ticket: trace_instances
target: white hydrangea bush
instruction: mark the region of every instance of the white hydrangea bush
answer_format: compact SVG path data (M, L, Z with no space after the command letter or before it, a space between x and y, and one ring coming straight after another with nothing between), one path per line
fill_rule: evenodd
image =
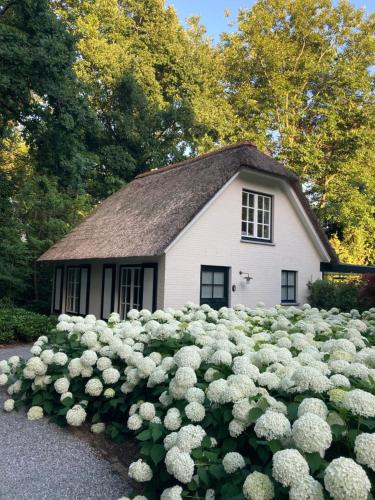
M4 411L9 413L25 404L30 421L48 417L59 425L88 425L94 434L105 433L109 438L119 441L132 435L140 442L139 457L129 466L129 476L142 487L142 494L132 497L146 499L180 499L184 498L269 500L273 498L355 500L368 500L375 479L375 311L340 313L339 309L318 310L309 306L265 308L263 303L252 309L241 305L216 311L205 305L199 306L189 303L182 310L130 311L125 321L114 312L106 322L91 315L84 317L60 315L55 332L36 341L31 351L32 357L26 361L17 357L0 362L0 384L6 386L9 396L4 403Z

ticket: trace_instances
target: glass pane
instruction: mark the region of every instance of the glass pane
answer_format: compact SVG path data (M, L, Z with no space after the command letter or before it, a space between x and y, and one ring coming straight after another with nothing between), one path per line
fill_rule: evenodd
M224 298L224 286L220 285L214 285L213 296L213 298Z
M262 238L263 236L263 228L262 224L257 224L257 237Z
M249 208L248 213L248 221L253 222L254 220L254 210L253 208Z
M250 207L254 207L254 195L249 193L248 194L248 206Z
M269 231L269 226L264 226L264 238L268 239L270 238Z
M264 199L264 209L266 210L270 210L270 198L266 197Z
M259 210L258 211L257 218L257 222L260 223L264 222L263 221L263 212Z
M294 281L295 277L295 273L293 272L289 272L288 275L288 285L293 286L294 286L295 282Z
M289 287L287 288L288 294L288 300L293 300L294 302L295 298L295 288L293 287Z
M248 201L247 199L248 195L244 190L242 193L242 205L247 206L247 201Z
M269 224L270 217L270 213L268 212L264 212L264 222L265 224Z
M214 284L219 285L223 285L224 283L224 272L215 272L214 275Z
M287 288L285 287L284 286L281 290L281 299L282 301L286 301L287 299Z
M246 235L246 226L247 226L246 222L242 222L241 227L242 234Z
M263 198L262 196L258 196L258 209L263 209Z
M201 290L201 298L205 299L206 298L212 298L212 286L210 285L202 285Z
M254 237L254 224L250 223L249 225L248 223L248 235L252 237Z
M282 275L281 284L283 285L287 285L287 273L284 271L282 271Z
M212 272L204 271L202 273L202 284L212 284L213 282L213 274Z
M247 208L244 208L243 206L242 211L242 220L246 221L247 219Z

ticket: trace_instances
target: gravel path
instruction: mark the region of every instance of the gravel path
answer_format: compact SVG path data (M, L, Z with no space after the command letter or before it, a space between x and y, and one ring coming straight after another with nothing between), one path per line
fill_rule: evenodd
M23 411L15 412L8 414L3 411L3 401L8 397L2 386L0 392L0 500L113 500L130 493L130 487L118 474L113 471L111 465L103 458L87 443L74 436L67 430L62 429L44 419L32 422L28 421ZM28 347L18 347L0 349L0 359L7 359L10 355L30 356Z

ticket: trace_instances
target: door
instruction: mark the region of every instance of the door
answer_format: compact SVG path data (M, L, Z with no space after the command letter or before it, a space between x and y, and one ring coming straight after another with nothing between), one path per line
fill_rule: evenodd
M120 266L120 278L119 301L119 314L122 319L126 318L127 313L132 309L140 310L142 308L143 270L141 266Z
M219 309L222 307L228 307L228 295L229 273L229 267L207 266L201 266L201 274L200 297L200 304L208 304L214 309Z

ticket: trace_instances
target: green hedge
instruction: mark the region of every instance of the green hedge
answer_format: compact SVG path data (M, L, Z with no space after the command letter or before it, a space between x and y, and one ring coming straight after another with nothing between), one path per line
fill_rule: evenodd
M46 335L56 326L56 318L52 316L48 316L32 312L22 308L15 307L8 305L0 306L0 344L9 343L16 341L32 341L36 339L41 335Z
M322 280L317 280L307 284L310 292L309 299L311 306L328 310L334 307L339 309L343 312L348 312L353 309L363 310L360 295L360 285L358 284L346 282L337 282Z

